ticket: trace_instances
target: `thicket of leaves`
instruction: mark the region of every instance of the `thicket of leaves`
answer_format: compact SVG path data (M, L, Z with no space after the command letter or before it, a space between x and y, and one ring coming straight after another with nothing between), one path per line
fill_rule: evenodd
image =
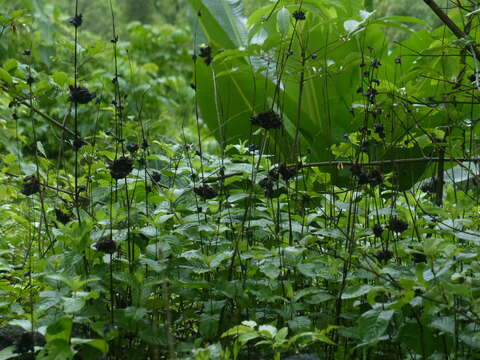
M479 206L479 156L477 32L478 12L470 1L456 2L450 11L439 9L463 31L461 37L444 27L433 28L415 17L379 17L355 0L271 1L245 17L241 0L191 0L191 31L172 25L151 25L133 22L118 30L115 3L105 9L113 27L110 34L96 33L86 30L83 0L70 15L32 0L19 9L4 1L0 21L0 150L2 154L0 172L0 359L313 359L475 359L480 349ZM384 33L392 27L409 35L405 41L394 45Z

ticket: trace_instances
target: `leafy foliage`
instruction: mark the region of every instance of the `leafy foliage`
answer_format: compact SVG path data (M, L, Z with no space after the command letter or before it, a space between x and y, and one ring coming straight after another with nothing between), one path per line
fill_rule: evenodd
M442 26L434 29L415 17L377 16L356 0L280 1L264 3L245 17L243 3L236 0L189 0L192 11L191 31L174 25L133 22L109 34L87 31L90 19L77 10L70 15L32 0L25 9L4 6L0 15L0 96L1 144L0 225L0 358L73 359L381 359L474 359L479 350L479 252L478 85L476 14L469 1L444 14L464 30L462 39ZM393 44L383 30L386 26L410 34L402 43ZM116 7L112 5L110 19L116 25Z

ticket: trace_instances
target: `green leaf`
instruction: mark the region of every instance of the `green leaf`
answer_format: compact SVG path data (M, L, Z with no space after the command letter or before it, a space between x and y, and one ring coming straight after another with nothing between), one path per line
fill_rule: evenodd
M278 343L282 343L286 338L288 334L288 328L286 327L282 327L278 332L275 337L275 342Z
M288 34L290 25L291 14L290 13L286 7L283 7L278 11L277 16L277 29L284 38L287 34Z
M208 42L217 46L222 49L237 48L245 44L246 40L245 18L243 12L243 4L241 0L188 0L195 13L200 12L201 16L196 18L200 25L201 31ZM191 28L197 29L197 26Z
M276 336L277 332L277 328L273 326L269 325L260 325L258 329L258 332L263 335L270 339L272 339Z
M83 344L89 345L90 346L100 351L104 354L108 354L108 344L105 340L101 339L90 339L72 338L71 341L72 345Z
M260 269L266 276L272 280L277 279L280 274L279 263L280 265L279 259L271 258L272 259L267 259L260 265Z
M298 316L293 318L293 319L288 321L288 325L290 329L291 328L294 333L298 333L300 331L304 331L310 329L312 326L312 322L308 317L304 316Z
M51 342L57 340L62 340L68 343L70 339L72 327L72 319L67 317L63 317L56 321L52 323L47 327L46 336L47 342Z
M373 286L366 284L358 284L356 285L350 286L345 289L342 295L342 299L350 299L362 296L366 294L374 288Z
M347 32L351 34L352 33L356 31L360 26L362 23L356 20L348 20L344 22L344 27Z
M16 60L14 59L7 59L3 65L3 69L9 72L17 68L18 64Z
M10 347L6 347L1 350L0 351L0 360L6 360L14 358L18 356L18 354L13 352L16 348L16 346L8 346Z
M11 75L5 70L2 68L0 68L0 80L2 80L8 84L12 84L13 83L13 79Z
M442 316L444 317L439 317L432 321L429 325L433 328L437 329L443 332L454 335L455 331L455 322L453 317L451 316Z
M52 76L53 80L60 86L63 86L68 83L69 79L69 75L67 73L63 72L55 72Z
M82 309L85 304L85 300L82 298L77 297L75 298L70 298L64 297L63 300L65 313L74 313L78 312Z
M146 265L151 269L157 273L160 273L166 269L166 264L162 262L155 260L143 257L139 259L139 262L144 265Z
M359 319L358 324L355 330L356 334L364 341L361 345L369 345L374 344L381 340L387 329L390 321L392 318L395 310L375 310L371 310L363 314L361 318Z
M229 259L232 257L233 253L233 251L227 251L223 252L214 256L212 260L210 261L209 265L211 268L215 268L219 266L224 260Z
M224 332L221 336L222 338L230 336L238 336L247 333L252 333L256 334L256 332L252 327L244 325L238 325Z

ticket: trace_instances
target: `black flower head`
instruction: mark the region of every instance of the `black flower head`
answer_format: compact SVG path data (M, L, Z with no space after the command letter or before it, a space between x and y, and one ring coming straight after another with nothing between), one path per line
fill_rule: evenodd
M131 142L129 143L127 143L126 148L130 153L135 153L137 152L139 148L138 144Z
M248 151L251 153L253 153L260 150L260 147L256 144L250 144L248 147Z
M79 150L82 146L86 145L86 143L82 138L78 137L76 137L73 141L72 145L75 150Z
M280 116L271 109L264 112L263 112L251 117L251 123L254 125L259 126L265 129L280 129L282 125L282 122Z
M120 179L125 178L130 174L133 168L133 159L124 156L114 160L110 166L110 173L113 179Z
M268 188L272 188L273 190L274 181L275 180L270 177L271 176L267 176L259 182L259 184L262 188L266 189Z
M381 237L384 230L382 226L379 224L375 224L372 229L374 236L378 238Z
M374 129L374 132L379 135L380 138L385 138L385 131L384 124L382 123L377 123L373 125Z
M350 168L351 173L355 176L359 176L362 172L364 172L363 168L358 164L352 164Z
M80 104L86 104L96 98L96 93L91 93L87 88L83 87L77 87L70 85L69 87L70 91L70 95L69 100L75 103Z
M265 197L270 198L275 198L279 197L282 193L282 189L278 189L280 188L275 189L275 184L278 179L278 172L276 172L270 171L267 177L266 177L259 182L259 184L264 190Z
M55 212L56 220L63 224L64 225L68 223L72 218L72 214L68 212L64 211L60 209L55 209L54 212Z
M295 10L292 15L294 19L298 20L299 21L304 20L306 19L305 12L301 10Z
M217 191L208 185L206 184L204 184L204 185L196 187L193 189L195 193L196 194L201 197L205 200L211 199L215 198L218 194Z
M73 17L69 20L69 23L76 28L80 27L82 25L83 21L83 15L81 14L79 14Z
M350 169L351 172L353 176L357 178L359 185L364 185L369 183L370 182L370 178L368 173L358 164L353 164Z
M433 181L429 181L421 185L421 190L426 193L433 193L435 190L435 182Z
M110 236L105 236L98 240L95 245L94 245L97 251L102 252L108 254L112 254L116 251L117 247L116 244Z
M414 251L416 252L411 253L412 258L415 263L425 263L427 262L427 258L425 254L420 252Z
M368 183L373 186L380 185L382 184L384 180L383 175L379 170L371 170L368 174Z
M390 230L397 233L401 233L407 230L408 228L408 223L395 217L392 217L389 221L389 226L388 226Z
M210 65L213 59L212 54L212 49L209 45L205 45L205 44L199 47L199 56L203 58L206 65Z
M391 251L387 250L378 250L375 256L378 260L382 262L386 262L392 258L393 258L393 254Z
M46 343L44 336L38 332L32 332L28 331L30 332L25 332L17 339L15 348L13 353L21 354L25 354L29 352L34 352L34 346L44 346Z
M156 183L159 183L161 179L161 174L159 172L155 171L153 171L150 177L151 177L151 180Z
M34 175L30 175L32 176L28 176L23 179L23 183L21 191L21 193L27 196L29 196L39 192L41 187L40 186L40 182L38 178Z
M371 62L371 66L374 68L379 68L377 67L381 66L381 64L380 60L376 59L375 59Z
M285 181L287 181L292 178L297 174L297 167L295 166L288 166L285 164L280 164L278 168L278 172Z

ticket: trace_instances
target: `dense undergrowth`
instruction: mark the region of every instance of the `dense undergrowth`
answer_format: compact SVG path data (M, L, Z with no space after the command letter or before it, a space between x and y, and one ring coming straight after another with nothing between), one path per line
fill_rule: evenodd
M434 28L414 17L379 17L354 0L286 1L271 2L244 17L241 0L191 0L191 32L177 25L117 24L115 7L109 3L111 34L92 33L85 29L81 0L68 16L53 6L46 11L35 1L25 3L25 10L5 4L0 16L0 165L0 359L399 359L476 359L480 350L479 164L477 6L472 1L450 2L450 11L430 5L448 26ZM394 45L390 29L407 33L407 39Z

